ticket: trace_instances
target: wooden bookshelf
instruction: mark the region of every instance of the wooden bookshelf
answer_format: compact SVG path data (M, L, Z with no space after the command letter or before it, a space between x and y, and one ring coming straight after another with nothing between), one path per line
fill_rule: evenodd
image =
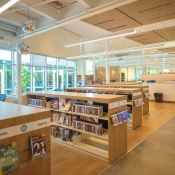
M38 174L47 175L51 175L51 170L50 147L50 122L49 120L50 116L50 112L49 110L33 108L33 107L24 106L16 104L4 102L0 102L0 110L1 108L0 117L0 132L6 133L6 135L1 134L0 137L0 145L4 145L13 142L17 142L19 161L20 165L18 170L9 173L9 175L33 175ZM29 142L29 137L40 133L45 133L46 137L46 141L47 157L44 158L35 163L31 163L31 156ZM21 131L22 126L27 126L27 127L26 131ZM37 124L42 123L43 123L42 126Z
M97 87L112 88L138 88L142 89L143 99L144 102L143 107L143 113L144 115L149 113L149 98L145 98L144 93L149 93L149 86L138 84L140 85L128 84L127 83L119 84L121 83L117 84L117 82L115 83L113 83L101 85L91 85L88 87Z
M92 93L96 91L98 91L102 93L104 92L113 93L120 92L121 96L123 92L124 93L128 93L132 94L132 101L126 103L132 105L132 129L135 129L142 125L142 106L139 106L137 108L134 104L134 100L143 97L142 93L142 89L140 88L109 88L101 87L101 86L99 87L82 87L70 88L66 88L66 91L69 92L73 92L84 91ZM103 94L99 94L102 95L103 97Z
M81 134L77 136L74 137L73 142L67 144L66 140L64 142L58 138L53 138L54 141L70 146L75 149L107 161L110 163L117 159L118 158L125 153L126 153L127 147L127 122L124 122L119 125L115 126L113 126L111 118L111 115L116 113L127 109L127 105L123 103L121 104L123 105L118 105L118 102L122 102L127 100L127 96L125 95L119 95L113 96L115 95L97 94L69 92L68 92L43 91L45 92L38 92L28 93L27 95L27 99L30 98L41 98L49 96L49 97L60 98L69 99L67 100L73 99L84 100L88 101L108 104L108 113L106 114L102 117L99 118L101 119L108 120L108 129L104 131L105 132L101 135L96 135L78 130ZM62 127L66 127L73 130L77 130L69 126L69 127L64 125L60 126ZM26 100L27 102L28 104L28 100ZM55 123L55 125L59 125L57 124Z

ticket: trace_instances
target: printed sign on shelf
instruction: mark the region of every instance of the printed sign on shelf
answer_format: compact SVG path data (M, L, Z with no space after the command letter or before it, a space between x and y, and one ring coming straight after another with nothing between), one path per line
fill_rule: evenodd
M7 138L21 134L35 130L49 126L50 126L50 118L46 118L48 119L44 119L32 122L19 125L7 128L1 129L0 130L0 140L3 139Z
M124 100L120 101L112 103L109 104L109 109L115 108L121 106L123 106L127 104L127 100Z

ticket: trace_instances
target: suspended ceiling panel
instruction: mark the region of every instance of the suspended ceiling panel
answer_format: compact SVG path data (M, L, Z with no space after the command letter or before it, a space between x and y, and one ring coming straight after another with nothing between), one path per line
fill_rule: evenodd
M153 31L148 31L150 32L147 32L136 34L131 35L127 36L126 37L126 38L137 42L143 44L150 44L163 42L167 41L167 40L157 34Z
M170 48L165 48L159 49L157 50L164 52L168 52L175 51L175 47L168 47Z
M122 6L118 8L120 11L126 14L144 25L154 23L171 19L175 18L175 0L138 0L138 1Z
M68 6L77 2L76 0L56 0L58 1L54 1L49 3L48 4L57 9L61 9Z
M167 28L156 30L154 32L160 35L169 41L175 40L175 27L171 27Z
M82 21L86 22L95 26L106 30L110 32L115 32L128 29L131 28L137 27L143 25L139 23L121 12L116 9L113 9L108 11L89 17L82 20Z

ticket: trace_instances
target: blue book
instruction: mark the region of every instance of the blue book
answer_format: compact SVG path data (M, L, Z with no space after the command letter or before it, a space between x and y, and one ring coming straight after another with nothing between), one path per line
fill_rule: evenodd
M131 117L128 111L126 109L127 119L128 120L132 119L131 118Z
M117 113L117 116L119 123L123 122L123 120L122 113Z

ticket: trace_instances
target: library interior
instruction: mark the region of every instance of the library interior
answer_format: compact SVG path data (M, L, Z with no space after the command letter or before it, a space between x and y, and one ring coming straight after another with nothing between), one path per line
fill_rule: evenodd
M174 169L175 161L175 107L175 0L29 0L0 0L0 175L115 175L175 175Z

